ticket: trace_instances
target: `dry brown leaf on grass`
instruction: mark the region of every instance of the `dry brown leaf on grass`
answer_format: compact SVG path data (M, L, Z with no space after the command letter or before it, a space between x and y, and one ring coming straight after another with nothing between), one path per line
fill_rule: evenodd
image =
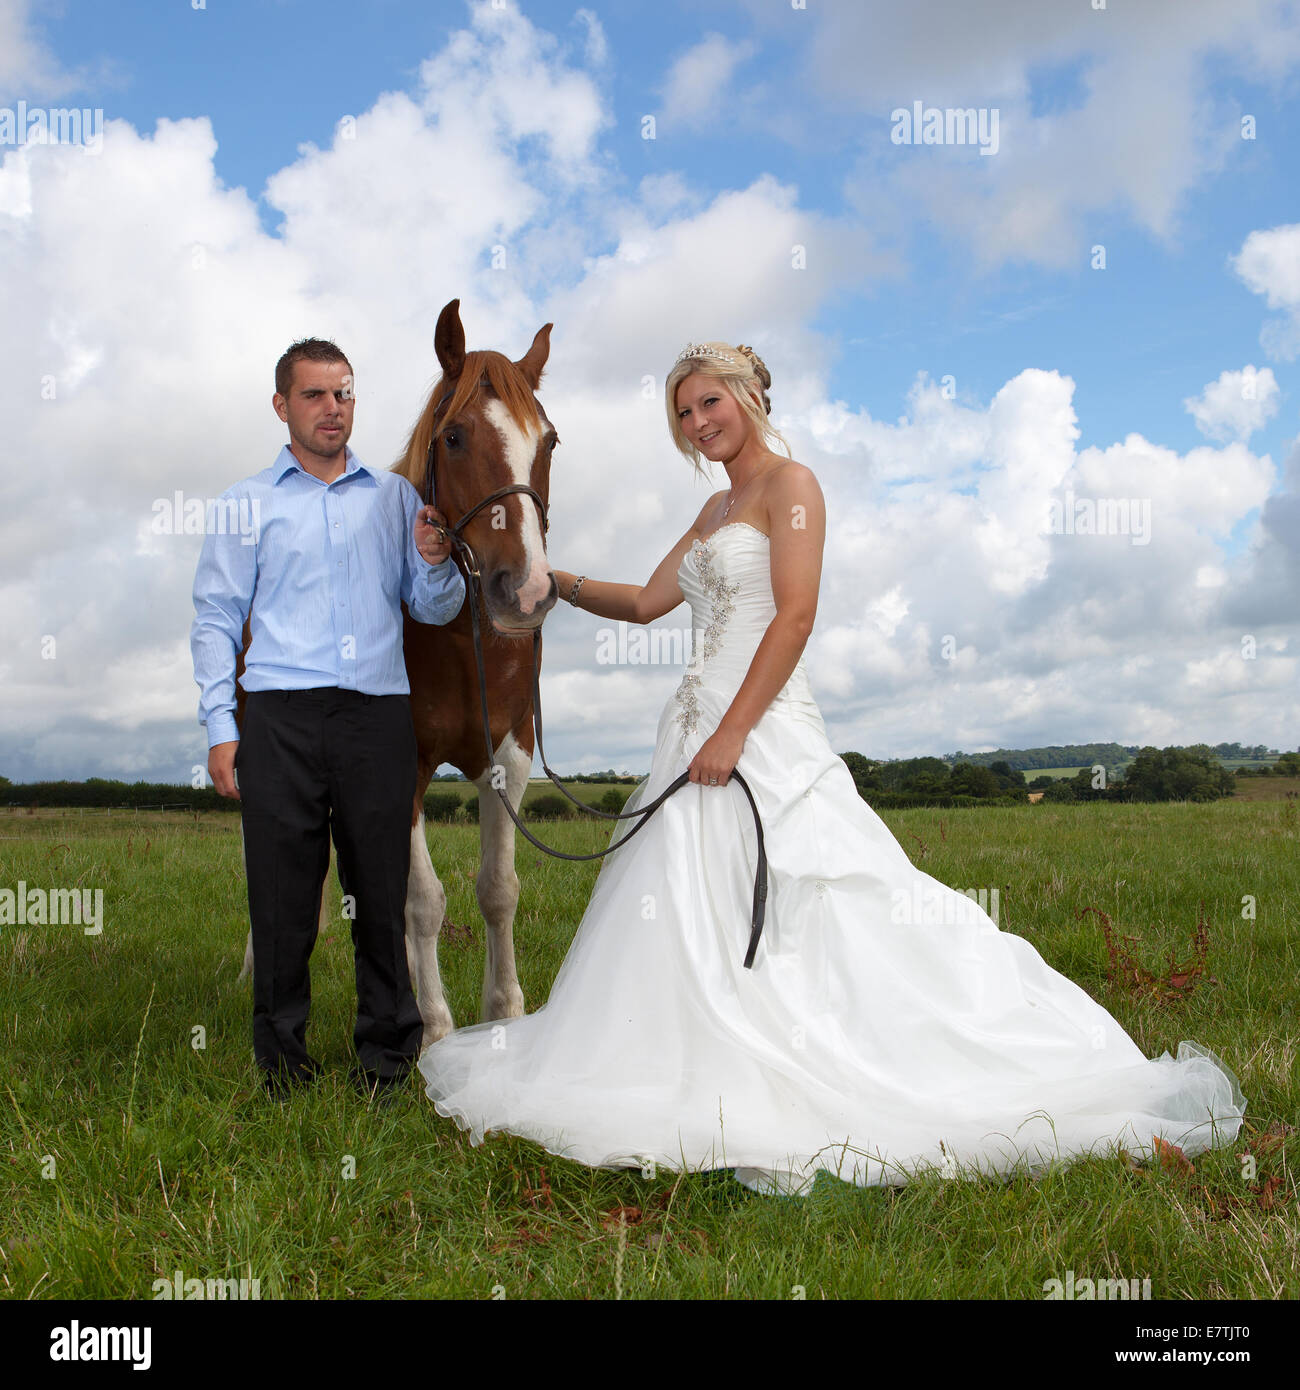
M1162 1139L1158 1136L1153 1136L1153 1143L1160 1168L1183 1175L1190 1174L1196 1170L1181 1148Z
M1295 1132L1295 1126L1279 1120L1273 1122L1266 1130L1253 1132L1245 1147L1245 1152L1256 1155L1282 1146L1287 1135Z
M538 1187L533 1187L528 1180L524 1182L521 1195L523 1200L534 1206L553 1208L555 1204L550 1185L544 1167L539 1169L540 1175L540 1181ZM519 1176L518 1170L512 1169L512 1173L517 1179Z
M1145 1163L1136 1159L1121 1147L1118 1152L1118 1159L1127 1170L1142 1176L1147 1176L1154 1170L1166 1171L1183 1176L1195 1171L1194 1166L1180 1147L1153 1135L1154 1162L1149 1160Z
M1232 1208L1254 1203L1260 1210L1267 1212L1275 1211L1286 1203L1289 1194L1282 1190L1283 1180L1279 1177L1273 1176L1266 1179L1261 1186L1249 1186L1244 1193L1229 1191L1221 1193L1212 1192L1206 1185L1195 1185L1192 1190L1203 1198L1210 1211L1212 1219L1223 1220L1230 1215Z
M616 1230L620 1225L627 1226L639 1224L643 1217L642 1208L634 1206L619 1206L602 1213L601 1224L605 1229Z
M1279 1194L1283 1181L1281 1177L1273 1176L1267 1178L1261 1188L1252 1188L1251 1192L1255 1195L1258 1205L1264 1210L1272 1210L1286 1202L1288 1194L1284 1191Z

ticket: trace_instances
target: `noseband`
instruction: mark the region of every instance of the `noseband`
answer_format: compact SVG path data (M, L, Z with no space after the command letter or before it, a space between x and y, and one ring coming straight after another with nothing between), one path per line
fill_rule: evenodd
M487 764L492 769L496 764L492 744L480 615L482 580L478 558L462 533L467 523L485 507L503 497L517 493L529 495L538 505L544 537L549 529L548 507L539 493L525 484L512 484L495 490L465 511L455 523L434 526L443 541L449 542L461 557L466 572ZM668 797L690 782L689 770L682 773L648 806L617 813L605 812L582 801L570 793L547 763L543 745L540 688L541 625L533 630L533 695L535 736L538 755L549 780L571 802L588 814L618 820L639 817L637 824L604 849L590 854L570 854L554 849L535 837L516 813L503 786L494 786L513 823L533 845L553 857L574 861L599 860L635 835ZM739 784L752 810L757 839L757 860L748 948L743 965L751 969L762 931L768 887L767 859L760 815L750 788L741 773L733 768L730 776ZM433 468L439 429L437 417L452 399L450 389L435 407L435 420L427 455L423 492L424 505L433 506Z

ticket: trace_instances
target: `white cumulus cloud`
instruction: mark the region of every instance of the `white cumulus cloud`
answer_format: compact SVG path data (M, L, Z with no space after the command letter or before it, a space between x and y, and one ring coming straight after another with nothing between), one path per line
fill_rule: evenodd
M1252 231L1231 263L1237 274L1253 292L1263 295L1269 308L1284 311L1264 323L1259 341L1271 357L1292 362L1300 352L1300 222Z
M428 60L412 93L382 93L323 148L305 146L263 189L282 224L268 234L248 193L224 186L213 165L220 133L207 118L106 124L101 155L50 145L6 152L0 169L0 377L5 381L8 466L0 476L1 772L13 778L102 775L184 780L206 755L186 646L199 537L152 530L158 499L212 496L273 460L284 434L270 407L273 363L289 342L310 332L339 340L357 368L356 452L378 467L394 459L437 371L429 337L442 304L459 296L470 344L521 355L543 321L556 323L542 397L563 441L553 466L550 550L559 568L643 583L725 475L700 483L669 443L662 396L663 375L685 341L721 337L753 343L773 371L773 409L796 455L818 475L831 510L822 598L806 661L836 747L886 755L1120 735L1156 742L1215 734L1294 742L1294 598L1300 542L1300 452L1288 456L1285 478L1246 442L1278 391L1271 371L1256 372L1257 416L1238 416L1229 398L1251 369L1225 374L1196 400L1208 442L1183 453L1138 433L1082 450L1073 377L1032 363L978 399L954 400L924 374L881 412L829 389L836 344L817 324L825 306L892 264L859 225L810 207L793 184L768 175L706 190L676 169L628 184L603 145L611 103L587 67L599 53L577 58L514 7L479 6ZM602 666L595 619L562 606L548 619L543 697L554 765L644 768L658 712L679 677L665 666ZM1237 273L1289 313L1297 301L1283 236L1245 242ZM1146 507L1147 535L1049 524L1067 494L1104 517L1120 502ZM1246 632L1259 640L1245 671L1223 661ZM943 39L947 60L960 68L969 56ZM1192 27L1211 24L1200 5L1188 6ZM1017 67L994 66L1014 93Z
M1280 389L1271 368L1257 370L1252 363L1239 371L1225 370L1215 382L1207 384L1200 396L1185 398L1184 403L1201 433L1214 440L1245 440L1276 414L1279 407Z

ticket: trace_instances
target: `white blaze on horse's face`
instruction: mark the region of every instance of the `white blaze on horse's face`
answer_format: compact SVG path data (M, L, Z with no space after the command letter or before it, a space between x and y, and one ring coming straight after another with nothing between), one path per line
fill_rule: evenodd
M528 616L551 592L552 571L546 556L539 509L527 494L518 494L514 500L520 505L522 516L521 538L524 551L523 578L517 590L517 600L521 615ZM512 482L530 486L533 461L543 432L540 423L523 430L515 423L503 402L493 398L485 403L482 414L495 426L502 440L503 452Z

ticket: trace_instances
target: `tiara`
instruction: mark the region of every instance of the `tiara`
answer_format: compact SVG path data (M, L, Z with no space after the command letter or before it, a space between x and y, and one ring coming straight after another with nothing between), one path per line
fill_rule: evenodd
M690 343L678 356L674 364L677 365L686 360L694 358L715 358L730 364L734 362L734 358L729 354L707 345Z

